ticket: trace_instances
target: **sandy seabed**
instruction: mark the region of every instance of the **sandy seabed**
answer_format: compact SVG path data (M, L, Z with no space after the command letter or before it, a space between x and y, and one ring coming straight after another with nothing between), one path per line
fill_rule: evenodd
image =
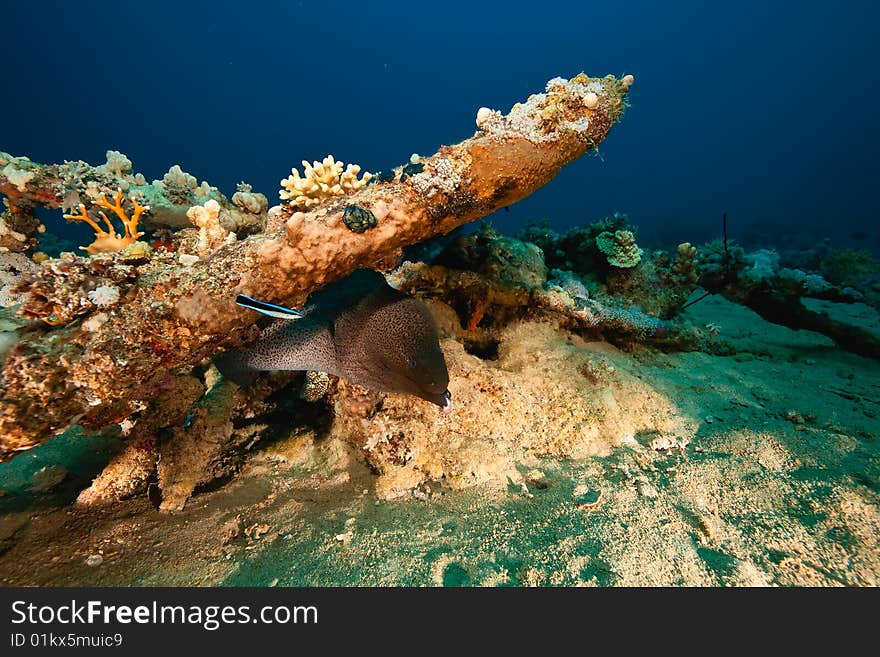
M181 514L161 514L146 495L105 510L82 509L64 502L61 494L16 493L15 468L0 472L0 585L406 585L624 585L878 585L880 576L880 363L837 350L825 336L771 325L744 308L712 296L685 313L698 326L718 326L718 352L662 353L648 348L625 354L604 342L589 342L548 322L521 320L497 332L497 353L478 357L452 336L444 341L456 407L452 417L406 413L408 402L390 395L379 414L349 433L343 425L322 436L309 429L294 429L289 438L258 447L235 477L195 496ZM878 332L878 314L867 307L825 305L825 309ZM52 446L25 457L52 461ZM434 304L441 327L450 317ZM101 451L84 438L79 450Z

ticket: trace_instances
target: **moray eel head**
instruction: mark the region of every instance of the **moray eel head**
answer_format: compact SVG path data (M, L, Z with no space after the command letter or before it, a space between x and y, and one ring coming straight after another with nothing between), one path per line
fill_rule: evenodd
M375 363L375 372L382 380L381 385L373 386L387 391L408 393L440 406L446 412L451 411L451 396L448 390L449 378L446 362L439 344L439 335L434 321L426 307L417 299L401 295L398 299L371 314L363 334L370 344L365 344L366 351L372 355Z

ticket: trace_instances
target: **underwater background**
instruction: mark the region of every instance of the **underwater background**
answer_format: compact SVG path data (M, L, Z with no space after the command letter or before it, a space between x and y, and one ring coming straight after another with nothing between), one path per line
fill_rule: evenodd
M879 5L867 2L479 2L155 2L5 3L2 12L6 68L0 127L0 383L0 585L367 586L877 586L880 582L880 232L877 221ZM237 385L216 356L261 341L272 324L250 311L263 300L368 325L375 308L319 295L357 266L377 269L396 293L419 298L435 362L449 380L386 390L306 367L260 375L251 387ZM147 204L141 235L101 239L81 201L96 222L101 207L129 229ZM403 321L393 313L369 340L384 345ZM341 186L330 195L306 187L321 176ZM538 189L508 206L507 193ZM236 293L260 298L235 306Z
M470 135L476 106L507 107L558 75L634 73L639 87L624 123L600 148L601 158L584 158L563 170L553 183L513 207L499 219L506 231L517 232L528 219L548 218L561 230L617 211L627 213L650 240L671 244L718 237L722 212L729 212L731 237L782 235L803 242L831 236L838 243L877 249L876 203L871 192L880 171L876 155L880 146L877 25L880 7L870 2L662 2L372 2L155 2L144 3L82 2L6 3L4 9L7 95L0 109L2 148L41 161L72 159L100 162L108 148L126 153L151 180L174 164L230 194L242 178L272 199L279 179L302 159L321 159L327 152L374 172Z

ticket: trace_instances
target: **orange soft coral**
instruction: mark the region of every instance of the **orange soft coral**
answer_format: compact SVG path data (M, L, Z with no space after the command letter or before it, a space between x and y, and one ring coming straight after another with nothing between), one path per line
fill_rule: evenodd
M85 205L80 204L80 215L63 215L65 219L87 222L95 232L96 238L94 242L86 247L79 247L91 255L99 253L116 252L135 242L144 233L137 230L140 217L144 211L149 210L149 206L141 206L136 199L131 199L133 206L133 213L131 217L126 214L122 205L123 198L123 191L118 189L112 205L102 192L100 200L95 201L95 205L112 210L122 222L125 230L125 235L119 235L104 212L98 211L109 231L105 231L100 225L87 214Z

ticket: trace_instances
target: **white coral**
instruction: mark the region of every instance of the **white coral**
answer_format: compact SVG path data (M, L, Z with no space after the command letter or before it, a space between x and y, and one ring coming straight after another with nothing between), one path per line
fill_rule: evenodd
M104 285L98 287L93 290L89 291L87 295L90 301L99 307L104 307L113 305L118 302L120 295L119 288L114 285Z
M25 192L27 183L35 177L35 172L26 170L18 169L11 163L0 170L0 174L6 177L9 182L13 185L21 192Z
M569 123L568 127L572 130L579 133L585 132L589 129L590 123L588 117L582 117Z
M290 176L280 182L283 189L279 191L279 197L294 207L306 207L317 204L329 198L356 191L368 183L373 175L366 171L361 178L357 179L362 167L351 163L343 171L344 163L335 161L332 155L328 155L323 161L310 164L305 160L301 161L305 172L301 175L295 167Z
M816 295L824 293L832 289L832 284L818 274L808 274L801 270L784 268L779 271L779 277L784 280L789 281L801 287L804 292L809 295Z
M490 132L492 131L502 124L503 120L502 114L498 110L493 110L487 107L482 107L478 109L476 117L476 124L478 129Z
M119 151L109 150L106 153L106 162L101 168L115 175L120 176L131 171L132 167L132 161L125 155Z
M152 183L154 187L165 190L171 190L190 193L195 191L198 186L198 182L196 178L190 174L183 171L179 164L170 167L168 172L164 175L162 180L153 180Z
M173 165L163 177L163 182L167 185L176 186L187 189L195 189L197 185L197 179L193 176L183 171L180 165Z
M777 272L779 268L779 261L780 257L778 253L772 250L765 249L761 249L748 254L747 253L746 260L750 267L742 272L741 277L745 282L757 285L763 281L772 278Z
M224 245L233 233L229 233L221 227L219 221L221 206L216 200L210 199L202 206L193 206L187 210L187 216L194 225L199 228L199 239L196 247L199 255L204 257Z
M264 194L251 192L250 185L246 185L247 189L239 189L232 197L232 201L234 205L244 212L256 215L266 212L268 207L268 201Z
M380 444L386 443L394 436L395 432L393 428L385 418L379 417L375 417L371 423L366 420L362 420L361 423L365 430L366 438L363 448L370 453L377 448Z
M599 107L600 97L606 94L605 86L598 80L585 81L589 79L582 75L570 80L558 77L547 82L546 93L535 94L529 97L526 102L515 104L506 116L483 107L478 113L477 123L479 128L489 134L504 137L510 136L523 137L534 143L539 143L558 138L559 135L567 131L583 133L588 130L590 123L586 116L566 118L564 107L579 99L586 109L593 111Z
M415 175L411 178L413 187L421 194L430 197L439 192L450 194L455 191L461 182L461 178L455 170L450 160L443 158L437 158L429 165L430 169Z

